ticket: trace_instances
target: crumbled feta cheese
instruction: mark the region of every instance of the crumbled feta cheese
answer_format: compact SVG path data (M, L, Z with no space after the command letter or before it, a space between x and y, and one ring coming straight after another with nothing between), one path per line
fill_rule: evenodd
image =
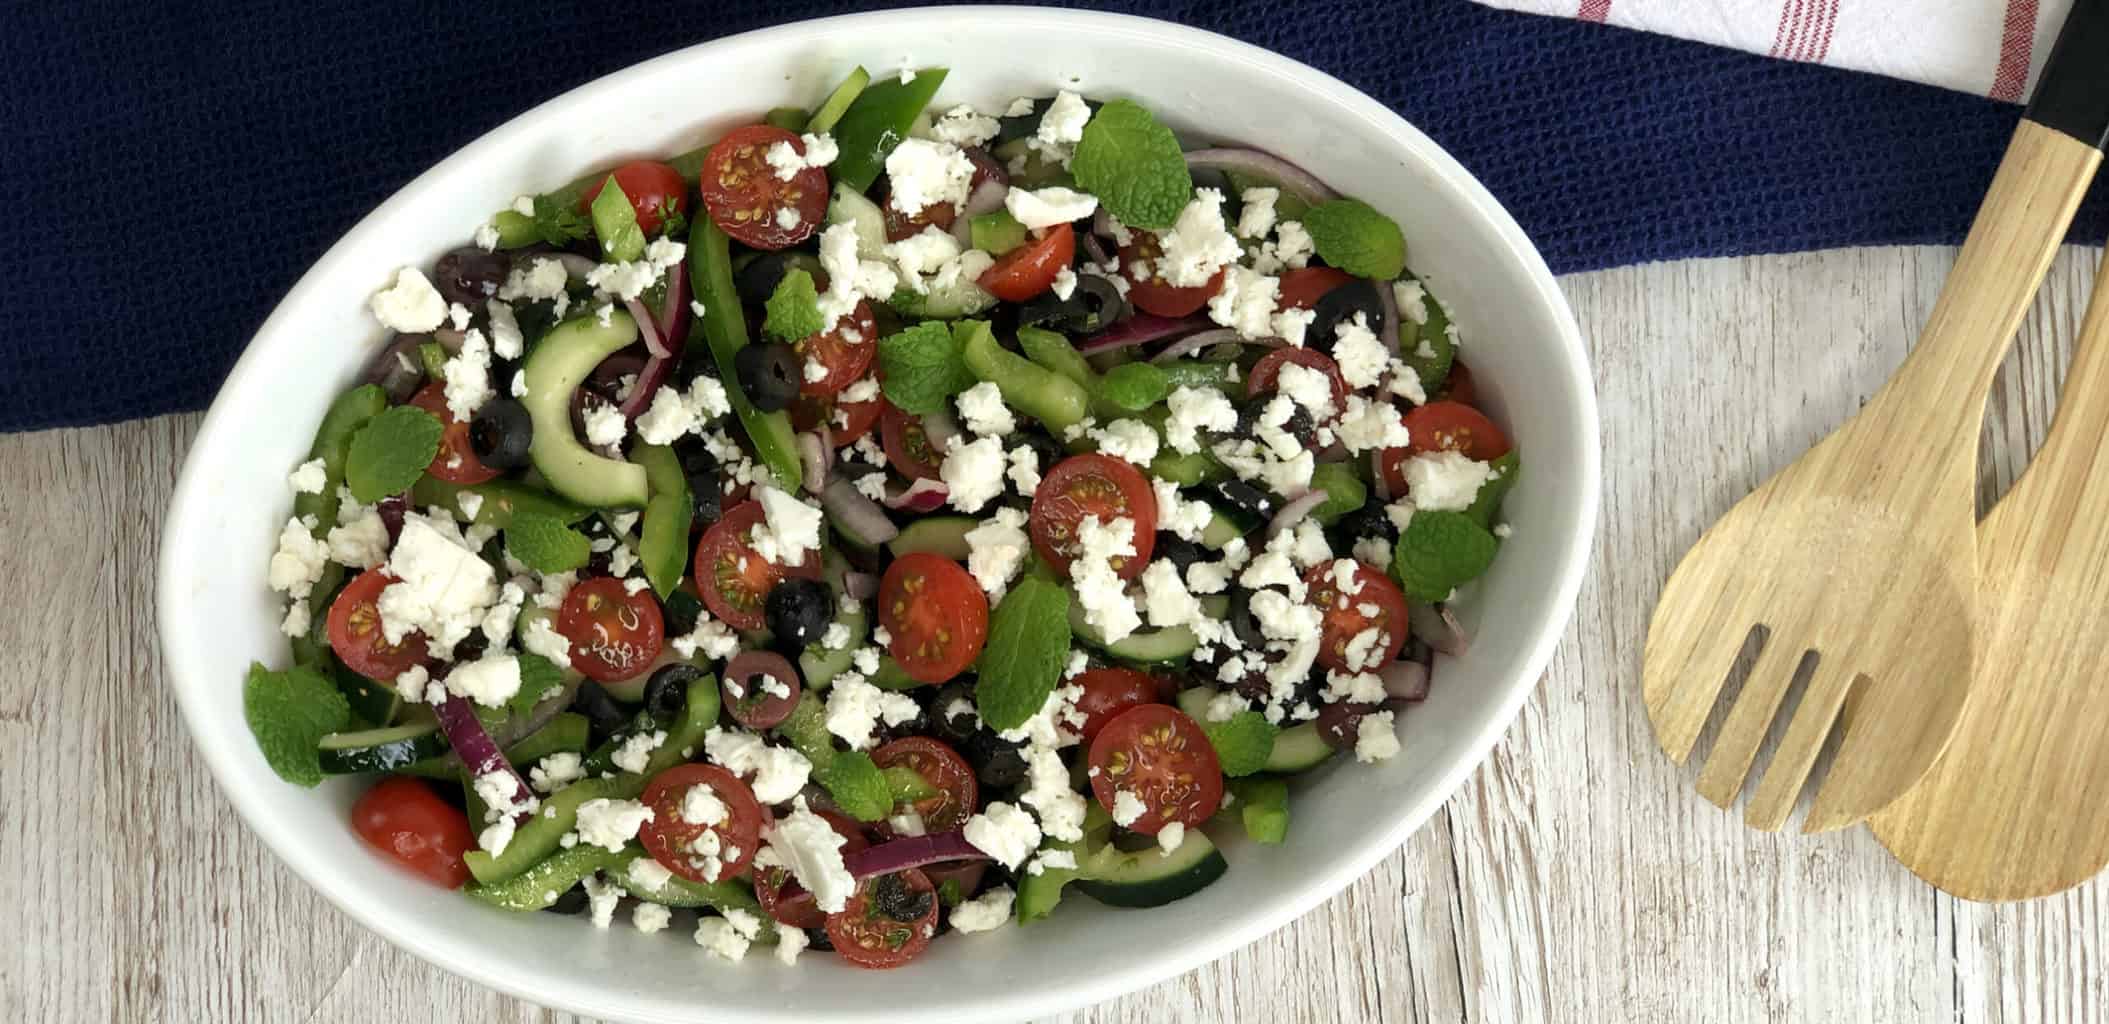
M584 416L586 439L589 444L605 448L619 446L628 431L628 422L619 409L612 405L604 403L596 403L589 406Z
M696 943L711 954L729 962L738 962L743 959L752 943L752 937L743 933L725 917L713 917L707 916L699 919L694 937Z
M1396 755L1400 749L1394 726L1394 714L1389 711L1379 711L1363 716L1357 726L1355 756L1358 762L1369 763L1388 759Z
M278 548L270 560L266 579L270 587L295 599L306 598L330 561L330 551L328 545L314 537L310 529L298 519L289 519L280 534Z
M615 883L603 880L597 873L581 880L588 896L592 923L596 928L605 929L611 925L613 913L621 897L621 888Z
M360 505L349 498L349 492L340 490L340 521L328 534L328 553L331 560L353 568L368 569L379 565L387 559L390 545L386 525L379 515L376 507Z
M1220 268L1238 261L1244 249L1225 227L1221 209L1223 197L1218 189L1201 188L1179 214L1172 227L1159 237L1162 256L1156 267L1156 274L1174 287L1195 287L1207 284Z
M1079 523L1076 531L1078 552L1070 567L1074 592L1085 613L1086 623L1099 630L1104 643L1114 643L1132 634L1141 624L1139 615L1112 563L1114 559L1135 557L1133 542L1134 522L1126 517L1117 517L1110 524L1101 522L1096 515L1087 515Z
M1174 390L1167 398L1168 415L1165 427L1165 440L1174 450L1184 454L1195 454L1202 449L1202 431L1220 433L1235 430L1238 418L1236 408L1222 392L1214 388L1196 388L1183 386Z
M777 941L775 949L775 955L778 961L787 966L794 966L800 953L809 946L810 940L802 929L783 927L778 927L776 931Z
M1076 143L1081 140L1084 128L1091 116L1090 110L1080 95L1070 90L1061 90L1050 104L1029 143L1030 148L1049 161L1058 162L1066 169L1073 157Z
M1041 831L1031 814L1011 804L996 800L985 811L970 818L964 829L964 836L971 845L1009 868L1016 869L1033 853L1041 840Z
M409 266L399 270L392 285L372 296L369 307L376 319L385 327L398 333L407 334L427 333L437 329L445 322L448 310L446 301L420 270Z
M1326 686L1321 694L1328 703L1341 702L1368 704L1379 704L1388 697L1381 678L1373 673L1364 671L1354 673L1328 672Z
M962 246L950 233L933 226L926 226L918 233L886 245L883 251L887 258L893 261L902 285L919 294L926 293L929 287L926 277L937 273L949 263L956 260L962 253Z
M646 771L652 752L664 744L668 735L663 729L647 733L636 733L627 738L610 758L617 767L627 772L641 774Z
M670 271L680 267L687 251L685 244L662 237L651 241L646 247L641 260L598 264L586 276L586 283L590 286L626 301L638 298ZM600 313L604 325L612 318L612 309L604 306Z
M652 934L667 928L671 921L671 911L664 905L642 901L633 910L633 924L640 933ZM633 861L633 866L651 862L647 860Z
M940 478L949 490L949 504L963 512L974 513L1002 494L1006 461L1002 439L994 437L983 437L964 444L955 444L940 466Z
M396 580L381 591L377 603L384 636L389 643L401 643L412 631L423 633L434 656L449 657L455 645L480 624L488 609L500 596L493 568L456 532L451 519L436 519L413 513L406 515L402 530L386 565Z
M1279 189L1270 187L1253 187L1244 189L1240 195L1242 203L1236 234L1244 238L1263 239L1274 230L1277 215L1275 206L1280 194Z
M1500 539L1509 539L1513 534L1513 530L1509 523L1502 523L1494 526L1492 530L1493 535Z
M1406 460L1402 467L1409 494L1418 509L1432 511L1462 511L1470 507L1490 475L1489 464L1471 459L1460 452L1445 450L1418 454Z
M1426 325L1430 316L1426 303L1427 293L1425 286L1418 280L1405 279L1393 282L1393 295L1402 320L1418 326Z
M993 518L986 520L964 535L969 548L967 568L986 593L992 607L1001 601L1012 578L1016 576L1030 552L1030 540L1025 531L1026 515L1017 509L1005 507L996 510Z
M1311 412L1314 420L1321 423L1330 419L1336 410L1332 380L1327 373L1293 362L1282 364L1277 380L1277 387L1281 393Z
M1159 448L1159 439L1155 430L1141 420L1133 419L1117 419L1102 428L1091 431L1089 436L1097 442L1099 453L1125 460L1139 466L1147 467L1156 456Z
M558 752L546 756L529 769L528 779L532 787L545 794L555 792L585 776L582 756L574 752Z
M650 857L641 857L630 862L627 872L629 879L644 889L656 891L672 880L673 872Z
M1186 540L1199 542L1203 533L1213 520L1214 511L1205 501L1187 500L1181 496L1176 485L1169 481L1153 478L1152 486L1157 508L1158 528Z
M522 635L522 644L525 650L545 658L561 669L571 667L569 639L555 631L547 617L538 616L529 620Z
M1124 828L1131 826L1140 819L1146 810L1145 804L1132 792L1124 789L1116 791L1114 804L1111 810L1111 816L1114 823Z
M1059 268L1055 277L1050 285L1050 289L1057 299L1065 301L1073 295L1077 282L1077 277L1073 269L1067 266Z
M811 771L811 762L794 749L768 746L759 736L741 731L714 728L705 734L705 748L709 758L739 777L753 775L751 786L758 801L766 805L779 804L792 799L805 786Z
M955 207L964 205L976 167L959 146L946 142L910 138L902 140L886 158L885 165L890 185L889 205L902 214L914 216L930 206L949 204Z
M539 257L525 265L516 264L498 293L498 298L507 301L526 299L531 301L552 300L554 313L561 318L569 305L569 272L562 263L552 258Z
M974 933L994 930L1010 923L1015 893L1009 886L998 886L983 893L974 899L963 902L952 910L949 919L954 929L962 933Z
M1410 435L1397 408L1387 402L1369 400L1357 393L1347 397L1345 410L1335 426L1337 439L1352 454L1376 449L1408 446Z
M1272 336L1275 332L1275 317L1279 280L1241 266L1232 266L1226 272L1219 290L1206 301L1210 319L1217 324L1237 330L1242 337L1256 340Z
M1151 564L1141 576L1145 594L1143 605L1149 621L1154 626L1165 628L1186 625L1202 614L1199 601L1189 593L1182 580L1179 566L1167 559L1159 559Z
M1028 445L1020 445L1009 452L1007 477L1020 495L1031 497L1036 491L1041 481L1038 463L1038 453Z
M813 894L817 905L823 912L834 913L842 910L857 884L844 864L841 849L845 841L827 820L809 810L804 800L800 797L791 814L783 818L763 837L767 847L800 884Z
M1000 134L1000 125L995 118L980 114L971 105L960 104L945 112L931 127L932 138L963 148L970 148L983 145Z
M832 330L839 320L852 312L860 301L870 299L883 302L889 299L901 284L891 264L874 259L860 258L858 234L851 223L830 225L821 234L819 249L820 260L829 282L828 290L820 295L819 302L825 329Z
M1212 697L1204 710L1203 719L1210 722L1227 721L1239 713L1248 709L1248 702L1244 697L1233 691L1222 691Z
M1029 116L1034 112L1035 102L1029 97L1016 97L1006 109L1003 117L1022 117Z
M1157 833L1156 837L1161 851L1167 855L1175 851L1183 844L1186 829L1183 823L1174 821L1167 824Z
M289 475L289 482L296 493L313 494L321 494L328 482L326 469L322 458L314 458L305 462Z
M1030 231L1067 224L1093 215L1099 205L1096 197L1064 187L1054 186L1031 190L1012 186L1005 195L1005 207L1017 221Z
M973 434L988 436L1005 437L1016 432L1017 428L1015 417L1005 402L998 386L991 381L982 381L960 393L955 400L963 425Z
M283 635L290 637L301 637L308 633L312 625L312 613L304 600L296 599L290 601L280 625L280 630Z
M804 564L807 552L819 551L822 541L821 534L824 522L824 512L775 487L765 484L754 488L765 513L765 521L755 526L751 541L754 552L765 560L780 566L792 566Z
M446 678L445 683L449 692L472 700L486 707L501 707L518 692L521 683L520 668L517 658L509 655L487 655L479 660L456 665Z
M899 814L890 816L887 820L888 825L897 836L912 837L925 835L927 831L925 820L911 808Z
M577 811L577 831L580 841L601 847L611 853L619 853L637 834L642 825L653 820L655 816L654 809L637 801L596 798L580 805Z
M874 744L873 731L882 720L889 726L897 726L914 719L921 711L914 700L902 694L880 689L855 673L844 673L836 678L826 700L826 725L830 733L841 738L854 750L866 750Z
M1375 334L1368 323L1366 313L1358 311L1351 320L1342 322L1337 326L1333 354L1343 378L1351 388L1362 389L1376 386L1391 361L1391 352Z

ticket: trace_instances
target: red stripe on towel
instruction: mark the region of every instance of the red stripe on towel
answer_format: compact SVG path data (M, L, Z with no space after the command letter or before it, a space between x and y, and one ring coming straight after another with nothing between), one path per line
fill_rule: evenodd
M1774 43L1768 55L1777 58L1790 58L1798 45L1800 36L1806 17L1805 0L1786 0L1781 11L1779 23L1776 27Z
M1990 95L1992 99L2013 102L2020 101L2026 82L2031 61L2038 5L2037 0L2007 0L2000 53Z
M1819 6L1815 13L1815 21L1810 34L1810 38L1800 59L1811 62L1822 62L1827 55L1838 12L1838 0L1819 0Z
M1577 17L1581 20L1601 23L1607 20L1613 0L1581 0L1578 10Z

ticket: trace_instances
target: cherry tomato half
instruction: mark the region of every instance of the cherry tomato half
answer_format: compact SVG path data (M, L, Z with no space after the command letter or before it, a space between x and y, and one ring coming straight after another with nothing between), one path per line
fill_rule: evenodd
M818 167L802 167L788 180L780 179L766 158L769 150L781 141L803 156L804 145L796 134L768 125L752 125L735 129L707 151L699 182L703 201L714 223L736 240L758 249L782 249L805 241L819 229L828 204L829 188L826 172Z
M426 472L436 479L455 484L474 484L488 481L500 475L500 471L485 466L475 454L469 435L469 424L455 419L447 406L443 384L435 381L428 384L413 396L409 403L430 412L439 419L443 427L440 445Z
M1286 271L1279 277L1278 306L1283 309L1313 309L1318 300L1335 288L1355 280L1350 274L1332 267L1310 267Z
M911 807L922 819L925 832L933 834L962 828L978 807L978 782L974 771L967 761L949 745L929 737L915 736L896 740L881 746L872 755L873 762L881 768L904 766L912 769L936 790L938 794L914 802Z
M625 164L613 171L612 176L633 207L639 228L647 237L660 230L669 211L686 216L689 208L687 183L676 169L662 162L640 160ZM602 176L582 193L578 206L579 213L587 213L592 203L604 189L608 176Z
M1023 302L1049 290L1060 271L1070 266L1075 255L1074 229L1066 223L1047 228L1035 238L1007 253L977 279L980 286L1004 301Z
M1224 779L1214 749L1200 725L1178 709L1163 704L1146 704L1129 709L1106 723L1090 746L1088 758L1094 795L1109 812L1115 807L1119 793L1130 793L1143 804L1143 813L1125 828L1152 835L1174 821L1190 826L1201 825L1221 807Z
M795 431L808 431L824 424L828 427L832 441L838 448L851 445L870 431L879 419L883 400L878 398L860 402L841 402L838 395L825 396L802 394L791 404L790 413Z
M1307 573L1308 602L1322 611L1323 631L1317 662L1329 670L1353 673L1373 670L1396 659L1408 635L1407 601L1400 588L1384 572L1355 561L1354 592L1344 594L1336 583L1332 562L1318 564ZM1358 636L1373 628L1377 638L1361 651L1359 659L1350 659L1348 652Z
M909 962L927 948L934 933L940 903L934 885L921 870L908 869L888 875L874 876L863 880L843 911L828 915L825 925L830 943L838 954L855 966L870 969L891 969ZM905 920L894 917L892 907L912 906L920 912ZM881 887L890 887L891 893L881 893Z
M398 645L386 642L377 605L380 592L396 580L383 569L375 568L362 573L343 588L332 602L327 619L327 635L333 651L345 666L366 677L387 682L427 659L428 652L426 639L421 632L411 631Z
M446 888L460 888L471 878L462 856L476 845L466 814L443 800L424 781L403 775L384 779L357 799L350 813L354 830L367 844L404 867Z
M932 227L949 232L957 218L959 210L955 204L948 202L931 203L912 215L903 213L892 204L890 193L880 195L877 201L881 209L888 242L898 242L919 234L926 228Z
M1124 580L1138 577L1151 559L1157 522L1156 500L1149 481L1130 462L1091 452L1069 457L1050 469L1035 492L1028 524L1037 553L1059 572L1066 575L1076 554L1076 528L1086 516L1096 516L1103 524L1124 517L1133 521L1135 556L1114 558L1115 573Z
M630 592L621 580L611 577L597 577L577 583L568 591L557 616L555 630L570 641L572 665L589 678L603 682L625 680L639 675L657 659L664 644L664 620L659 604L649 591Z
M1439 389L1431 398L1435 401L1451 401L1477 407L1476 383L1468 366L1461 359L1452 363L1449 374Z
M1133 707L1161 702L1158 681L1148 674L1134 669L1118 668L1103 668L1086 671L1072 681L1083 688L1083 693L1075 702L1077 710L1086 716L1079 730L1083 742L1090 743L1110 720Z
M1311 349L1286 346L1269 351L1253 367L1247 382L1248 397L1256 397L1276 391L1282 367L1291 363L1326 374L1331 385L1334 417L1344 410L1348 389L1336 362L1329 357Z
M1414 454L1435 451L1457 451L1476 461L1491 461L1508 453L1513 447L1505 434L1485 416L1471 407L1455 401L1428 403L1405 413L1404 422L1410 435L1409 450Z
M728 509L719 521L705 531L696 549L694 573L702 599L712 614L736 630L751 631L765 629L764 601L776 584L786 577L821 578L821 564L818 555L808 551L797 565L781 566L762 558L750 545L751 530L764 520L765 514L758 501L745 501Z
M1137 231L1129 245L1119 250L1120 273L1132 283L1126 297L1137 309L1159 316L1177 318L1193 315L1220 289L1224 271L1220 270L1203 285L1175 288L1157 270L1163 252L1155 236ZM1151 271L1147 277L1138 277L1137 269L1146 266Z
M655 814L640 830L639 837L645 848L658 863L683 878L705 884L744 875L757 849L765 815L746 783L720 767L690 763L675 766L653 777L640 798ZM722 817L711 823L692 822L682 813L691 789L704 786L722 805ZM708 862L696 852L695 843L706 833L715 833L719 868L715 878L707 875L704 866Z
M879 621L890 635L889 652L912 679L926 683L943 683L974 663L986 641L989 611L986 597L972 576L956 562L935 553L917 552L898 557L885 571L879 591Z
M860 301L852 312L838 321L834 328L800 340L792 346L802 359L817 359L827 372L820 380L804 380L801 385L801 393L822 396L838 393L863 377L875 358L878 338L874 314L868 301Z
M911 479L939 479L943 458L930 441L920 417L905 412L884 401L879 421L882 442L890 467Z
M785 868L774 866L758 870L754 879L754 893L764 912L781 923L802 929L821 928L826 924L827 914L819 909L815 897L795 880L794 876ZM827 821L845 841L840 850L845 856L868 848L869 844L855 820L837 812L821 810L814 812Z

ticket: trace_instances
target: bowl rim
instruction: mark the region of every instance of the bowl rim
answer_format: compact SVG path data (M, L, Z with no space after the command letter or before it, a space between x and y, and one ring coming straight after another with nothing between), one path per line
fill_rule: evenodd
M971 1011L917 1010L921 1021L1009 1019L1068 1011L1122 995L1200 967L1277 930L1348 887L1406 841L1482 765L1530 697L1572 619L1595 536L1601 498L1601 426L1587 351L1571 308L1539 252L1500 202L1456 159L1394 111L1332 75L1272 51L1207 30L1128 14L1006 5L976 5L875 11L786 23L693 44L582 83L503 122L417 176L364 216L315 261L257 329L213 401L187 453L161 535L155 599L164 671L193 744L240 817L279 860L338 909L381 938L459 977L530 1002L576 1013L674 1021L610 999L606 990L550 978L525 979L501 969L501 961L392 932L391 921L330 874L293 856L269 818L265 785L279 783L238 764L232 747L207 745L200 737L208 700L224 700L201 685L187 685L177 678L195 641L175 630L177 548L207 504L199 461L208 440L237 427L240 412L229 399L257 370L256 339L271 333L343 272L350 240L372 230L429 185L565 106L582 103L663 65L726 56L748 48L774 49L818 28L839 30L867 23L991 16L1070 29L1145 37L1152 44L1205 51L1240 62L1261 74L1293 80L1338 105L1422 160L1461 195L1528 280L1532 298L1554 314L1560 360L1543 371L1565 375L1562 385L1578 396L1583 464L1576 468L1584 499L1549 580L1559 612L1522 631L1523 667L1459 759L1379 831L1307 877L1302 885L1264 898L1238 920L1150 958L1109 965L1088 984L1053 992L1009 990L988 993ZM791 1009L757 1015L733 1008L715 1008L713 1014L752 1019L793 1019Z

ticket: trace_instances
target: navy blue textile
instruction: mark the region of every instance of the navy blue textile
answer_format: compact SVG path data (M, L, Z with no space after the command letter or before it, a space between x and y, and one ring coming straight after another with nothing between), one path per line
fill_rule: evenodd
M369 209L425 168L528 106L601 75L696 41L796 19L888 5L850 0L722 0L710 3L557 0L449 5L398 0L345 4L265 0L145 4L82 0L13 5L0 45L0 193L20 229L0 260L9 329L0 340L0 431L86 424L203 407L253 331L308 264ZM1458 0L1133 0L1093 5L1202 26L1279 51L1343 78L1398 110L1462 160L1509 206L1558 272L1657 260L1868 244L1954 242L1966 229L2019 109L1924 86L1782 62L1606 27L1492 11ZM2099 240L2109 219L2104 187L2095 189L2076 234Z

